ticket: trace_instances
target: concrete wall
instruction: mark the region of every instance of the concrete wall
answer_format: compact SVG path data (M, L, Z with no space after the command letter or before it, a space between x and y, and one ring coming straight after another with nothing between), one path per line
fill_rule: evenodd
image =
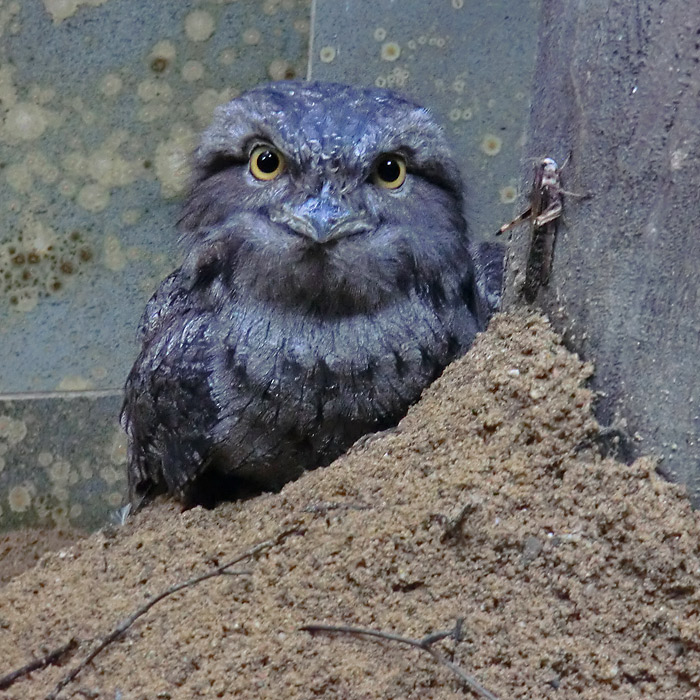
M473 0L347 2L319 0L313 9L303 0L173 2L25 0L0 4L0 163L0 457L0 530L30 525L99 526L124 500L125 443L117 422L123 382L136 354L135 329L144 304L158 283L179 261L174 225L187 176L187 157L214 106L260 81L306 75L309 62L312 78L393 87L433 108L462 162L468 189L468 216L474 236L489 239L519 201L520 163L528 115L540 2L481 2Z

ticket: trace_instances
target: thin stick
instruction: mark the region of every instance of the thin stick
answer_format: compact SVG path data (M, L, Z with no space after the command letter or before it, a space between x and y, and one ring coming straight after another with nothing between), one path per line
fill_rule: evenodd
M432 646L434 642L449 636L459 638L461 629L461 620L452 631L444 633L435 633L428 635L422 639L414 639L387 632L353 627L315 624L303 626L300 630L312 633L339 633L357 636L367 636L402 643L428 652L440 664L446 667L459 678L461 682L477 695L488 700L499 700L496 696L484 687L472 676L455 664L447 659Z
M150 610L155 604L187 587L191 587L205 580L222 575L244 575L250 572L232 572L226 570L246 559L254 557L263 551L280 544L291 535L301 532L298 524L294 527L287 529L271 539L261 542L223 564L210 571L188 580L174 585L149 600L107 634L79 664L61 679L52 692L44 700L56 700L60 692L78 676L80 672L90 664L98 654L130 628L136 620Z
M28 663L22 667L1 677L0 678L0 690L4 690L10 687L16 680L30 674L32 672L43 668L47 666L60 663L63 657L77 647L79 642L76 638L72 638L69 642L43 656L39 659Z

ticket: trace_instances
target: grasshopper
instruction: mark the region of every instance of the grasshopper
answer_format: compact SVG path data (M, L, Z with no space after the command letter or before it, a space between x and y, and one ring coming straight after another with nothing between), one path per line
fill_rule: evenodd
M533 302L540 287L548 284L551 272L556 234L557 221L562 214L564 192L561 185L560 169L554 159L545 157L535 165L533 185L530 195L530 207L509 223L500 228L497 235L502 234L514 226L529 219L532 226L530 245L527 259L526 274L523 295L528 302Z

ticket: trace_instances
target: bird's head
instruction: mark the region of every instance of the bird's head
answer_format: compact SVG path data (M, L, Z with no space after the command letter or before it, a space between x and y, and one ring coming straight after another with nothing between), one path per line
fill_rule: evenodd
M304 304L341 312L378 306L415 284L417 278L439 274L441 269L463 259L467 241L463 210L463 187L459 172L441 132L425 109L386 90L358 88L335 84L288 81L259 86L219 108L195 155L194 178L180 224L191 264L228 277L231 287L287 304Z

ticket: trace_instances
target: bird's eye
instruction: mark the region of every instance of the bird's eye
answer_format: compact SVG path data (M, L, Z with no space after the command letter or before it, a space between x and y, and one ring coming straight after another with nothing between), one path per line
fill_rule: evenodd
M386 189L397 189L403 184L406 178L406 162L403 157L393 154L384 154L376 161L373 173L373 180L376 185Z
M275 179L284 171L285 163L284 157L278 150L271 146L265 145L259 145L254 148L251 153L249 163L250 171L255 178L259 180L268 181Z

